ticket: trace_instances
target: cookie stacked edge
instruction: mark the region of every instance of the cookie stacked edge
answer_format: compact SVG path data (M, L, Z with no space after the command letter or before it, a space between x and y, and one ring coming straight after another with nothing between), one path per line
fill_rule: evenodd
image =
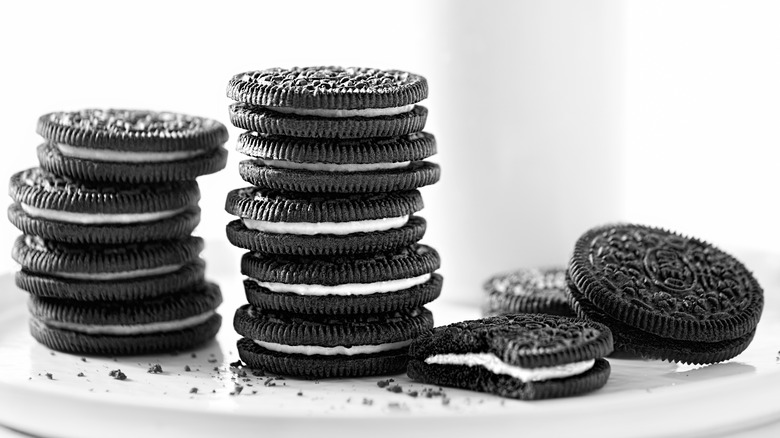
M228 154L222 145L228 140L225 126L214 120L177 113L118 109L87 109L49 113L39 118L37 131L45 140L38 148L39 167L21 171L10 177L9 194L14 202L8 209L8 220L23 232L14 245L11 255L22 268L16 275L16 285L29 293L30 331L35 339L49 348L70 353L102 355L126 355L176 351L192 348L213 339L222 323L216 309L223 299L218 286L205 280L205 262L199 257L204 241L191 235L200 220L198 177L223 169Z
M408 346L412 339L434 327L431 313L422 306L438 297L441 291L440 258L434 248L418 243L426 231L426 221L417 214L424 206L418 188L438 182L439 166L424 159L436 153L435 136L423 131L428 110L417 104L427 96L428 84L422 76L398 70L330 67L271 68L237 74L228 83L227 96L236 102L229 107L231 124L246 131L238 137L237 151L251 158L240 163L239 175L252 186L230 191L224 209L238 218L227 225L226 233L231 244L249 250L241 260L247 304L235 311L234 328L243 337L238 344L239 356L251 367L302 378L319 378L395 374L406 370Z

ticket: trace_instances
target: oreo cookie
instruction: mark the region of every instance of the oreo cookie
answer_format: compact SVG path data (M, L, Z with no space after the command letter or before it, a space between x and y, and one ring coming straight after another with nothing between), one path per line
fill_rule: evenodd
M576 243L568 272L570 303L577 314L605 324L613 330L617 350L649 358L696 364L720 362L736 356L748 346L754 335L764 305L763 290L748 269L734 257L703 241L658 228L629 224L618 224L593 228L582 235Z
M105 355L134 355L158 352L185 350L207 342L215 336L221 324L221 317L215 310L223 300L219 288L213 283L201 283L179 293L150 299L125 302L99 302L87 303L72 300L31 296L29 303L31 335L40 343L55 350L71 353Z
M403 71L352 67L297 67L289 69L275 68L237 74L230 81L227 88L227 96L238 102L230 107L230 120L235 126L263 134L296 137L341 138L395 137L423 130L428 110L415 104L427 97L428 87L424 77Z
M516 313L540 313L565 316L576 316L568 304L568 295L566 291L566 268L560 267L548 267L546 268L523 268L510 272L494 276L485 282L483 286L485 293L483 312L486 316L491 316Z
M250 367L275 373L311 379L396 374L405 370L408 361L407 347L415 338L433 328L433 317L427 309L420 308L399 312L350 316L309 316L260 310L247 304L237 309L234 319L234 328L243 337L237 344L240 358Z
M426 228L425 219L412 215L423 208L423 201L418 191L371 194L355 194L336 197L323 195L285 192L250 187L231 191L227 196L225 209L228 213L242 218L227 224L227 235L232 245L269 254L317 255L355 254L388 251L411 244L422 238Z
M431 333L423 334L410 345L408 373L409 377L420 382L479 391L516 399L532 400L579 395L604 387L610 374L610 364L603 358L613 350L612 334L608 328L598 323L582 319L540 314L514 314L456 323L434 329Z
M32 168L15 174L10 178L9 193L14 202L8 209L9 220L24 233L58 241L82 244L113 244L184 238L189 235L199 223L200 211L198 204L200 194L197 181L181 181L153 184L97 184L79 181L63 176L58 176L39 168Z
M242 178L256 186L299 192L348 193L355 192L384 192L413 189L437 182L441 173L438 164L420 161L437 152L433 135L422 132L391 138L369 138L354 140L327 140L263 135L248 131L240 136L237 149L258 159L242 161L238 170Z
M214 120L174 113L133 110L107 109L89 109L75 112L57 112L44 115L39 119L37 131L47 142L38 147L38 157L42 167L54 173L88 181L127 183L190 180L202 175L212 173L225 167L228 152L221 146L228 140L227 130L222 124Z
M203 239L193 237L177 240L118 245L73 245L44 240L36 236L20 236L15 242L12 252L12 258L23 267L16 275L16 285L35 296L87 301L129 301L169 294L188 288L203 281L204 265L198 255L203 249Z
M313 257L266 255L259 253L246 253L241 260L241 272L249 277L244 283L248 302L261 309L271 309L304 314L326 314L330 315L386 312L417 307L439 297L443 278L434 272L440 265L439 255L432 247L416 244L396 251L356 256Z

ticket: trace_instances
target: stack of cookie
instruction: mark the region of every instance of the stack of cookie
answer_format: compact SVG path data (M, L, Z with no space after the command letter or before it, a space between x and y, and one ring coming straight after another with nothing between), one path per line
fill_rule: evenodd
M250 250L243 256L241 266L248 303L237 310L233 326L243 338L237 343L240 356L249 366L283 374L315 378L389 374L405 371L408 346L417 335L433 327L432 315L423 305L439 297L443 278L434 272L441 262L435 249L418 243L426 230L426 221L414 214L424 206L418 188L439 181L440 167L423 159L436 153L435 137L422 131L428 110L415 104L427 97L427 82L423 77L401 71L360 68L316 67L256 71L238 74L230 80L226 95L237 102L230 107L231 122L243 130L236 150L253 158L240 163L240 176L254 186L231 191L227 196L226 211L240 218L227 225L227 235L233 245Z
M31 333L38 342L59 351L104 355L134 354L180 350L200 344L214 337L222 322L215 310L222 300L219 286L204 281L205 264L198 256L204 247L202 239L190 235L200 221L198 176L223 169L228 153L222 146L227 140L227 129L217 121L179 114L121 110L86 110L74 112L56 112L40 117L37 130L46 142L37 148L40 166L12 175L9 190L14 202L8 209L9 220L25 234L16 240L11 256L22 266L15 279L18 286L30 293Z

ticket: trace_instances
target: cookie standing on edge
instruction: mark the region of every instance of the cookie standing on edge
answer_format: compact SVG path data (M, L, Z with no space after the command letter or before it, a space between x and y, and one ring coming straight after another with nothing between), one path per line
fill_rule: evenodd
M415 338L433 327L433 317L427 309L421 308L388 313L330 317L326 316L298 315L290 313L258 310L250 305L245 305L237 309L234 320L234 329L243 337L237 344L240 358L251 367L285 375L299 376L311 379L394 374L402 372L407 364L407 347Z
M9 220L25 234L63 242L93 244L112 244L175 239L189 236L200 221L200 209L198 205L200 191L196 181L181 181L152 184L98 184L78 181L67 177L58 176L39 168L32 168L12 175L9 186L9 193L14 202L8 209Z
M44 115L39 119L37 131L47 142L38 147L38 156L41 167L58 175L65 175L79 180L124 183L194 180L198 176L213 173L225 167L228 151L221 146L229 139L225 126L214 120L182 114L139 110L101 109L88 109L74 112L56 112Z
M422 335L410 345L408 374L410 378L426 383L474 390L517 399L530 400L579 395L605 386L610 373L609 363L604 359L613 349L612 336L608 328L600 324L582 319L540 314L515 314L462 322L436 328L430 333Z
M705 242L658 228L629 224L618 224L593 228L582 235L576 243L569 269L569 289L571 305L578 314L609 326L614 333L616 349L650 358L696 364L712 363L730 359L746 349L753 337L763 309L763 290L750 272L735 258Z
M425 219L412 215L424 207L419 191L371 194L355 194L336 197L285 192L249 187L228 192L225 208L227 212L241 218L228 224L227 235L231 243L236 246L269 254L306 255L338 255L368 253L388 251L414 243L421 239L426 229Z
M490 278L483 286L486 295L483 310L484 316L491 316L516 313L541 313L565 316L575 316L574 311L569 307L566 289L566 268L558 267L542 268L524 268Z

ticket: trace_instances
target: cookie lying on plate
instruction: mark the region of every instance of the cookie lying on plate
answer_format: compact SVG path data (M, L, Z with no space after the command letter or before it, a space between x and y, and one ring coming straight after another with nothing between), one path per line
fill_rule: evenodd
M617 350L651 358L694 364L714 363L732 358L747 348L752 339L763 308L763 290L748 269L732 256L703 241L658 228L629 224L618 224L593 228L582 235L576 243L569 269L569 290L572 308L581 316L603 323L612 329Z
M346 315L351 314L388 312L419 307L437 298L441 292L442 277L434 271L440 267L439 255L434 249L425 245L416 244L399 250L355 256L324 257L280 256L257 253L246 253L241 260L241 272L249 277L243 282L248 302L261 309L269 309L306 314Z
M433 317L427 309L419 308L396 312L347 316L319 316L260 310L250 305L245 305L237 309L234 320L234 329L243 337L237 345L240 358L250 367L270 371L274 373L302 377L311 379L396 374L404 370L408 362L407 349L412 340L433 327Z
M175 113L138 110L108 109L89 109L72 112L56 112L40 116L37 131L47 142L38 147L38 156L41 167L54 173L85 181L92 181L126 183L192 180L199 176L213 173L225 167L228 152L221 146L229 139L225 126L215 120Z
M200 193L197 181L180 181L152 184L97 184L79 181L63 176L58 176L39 168L31 168L12 175L9 185L9 194L15 202L8 209L9 220L25 234L63 242L86 244L113 244L175 239L189 236L200 221L200 210L198 204Z
M507 273L494 276L484 283L483 288L486 294L483 309L484 316L490 316L517 313L541 313L566 316L576 316L568 304L568 296L566 292L566 268L560 267L549 267L547 268L523 268Z
M20 236L16 241L12 250L12 257L22 268L15 276L17 286L35 296L88 301L128 301L174 293L203 281L204 275L204 262L197 256L203 250L203 240L197 237L188 237L183 239L119 245L74 245L45 240L35 236Z
M217 333L221 324L221 317L215 310L223 300L219 287L211 283L202 283L179 293L148 299L125 302L108 301L88 302L31 296L28 305L31 316L29 324L32 336L39 342L50 348L65 352L100 355L134 355L161 352L179 351L197 346L211 340Z
M601 324L581 319L539 314L512 314L456 323L437 328L415 340L409 347L410 362L407 371L410 378L426 383L485 392L505 397L529 400L579 395L605 386L610 373L610 364L603 358L613 350L611 331Z
M228 224L226 229L228 238L232 244L239 247L270 254L307 255L335 255L368 253L388 251L414 243L421 239L426 229L425 219L412 215L423 208L423 202L419 191L370 194L357 194L335 197L312 194L294 193L248 187L229 192L226 201L225 211L241 218Z

